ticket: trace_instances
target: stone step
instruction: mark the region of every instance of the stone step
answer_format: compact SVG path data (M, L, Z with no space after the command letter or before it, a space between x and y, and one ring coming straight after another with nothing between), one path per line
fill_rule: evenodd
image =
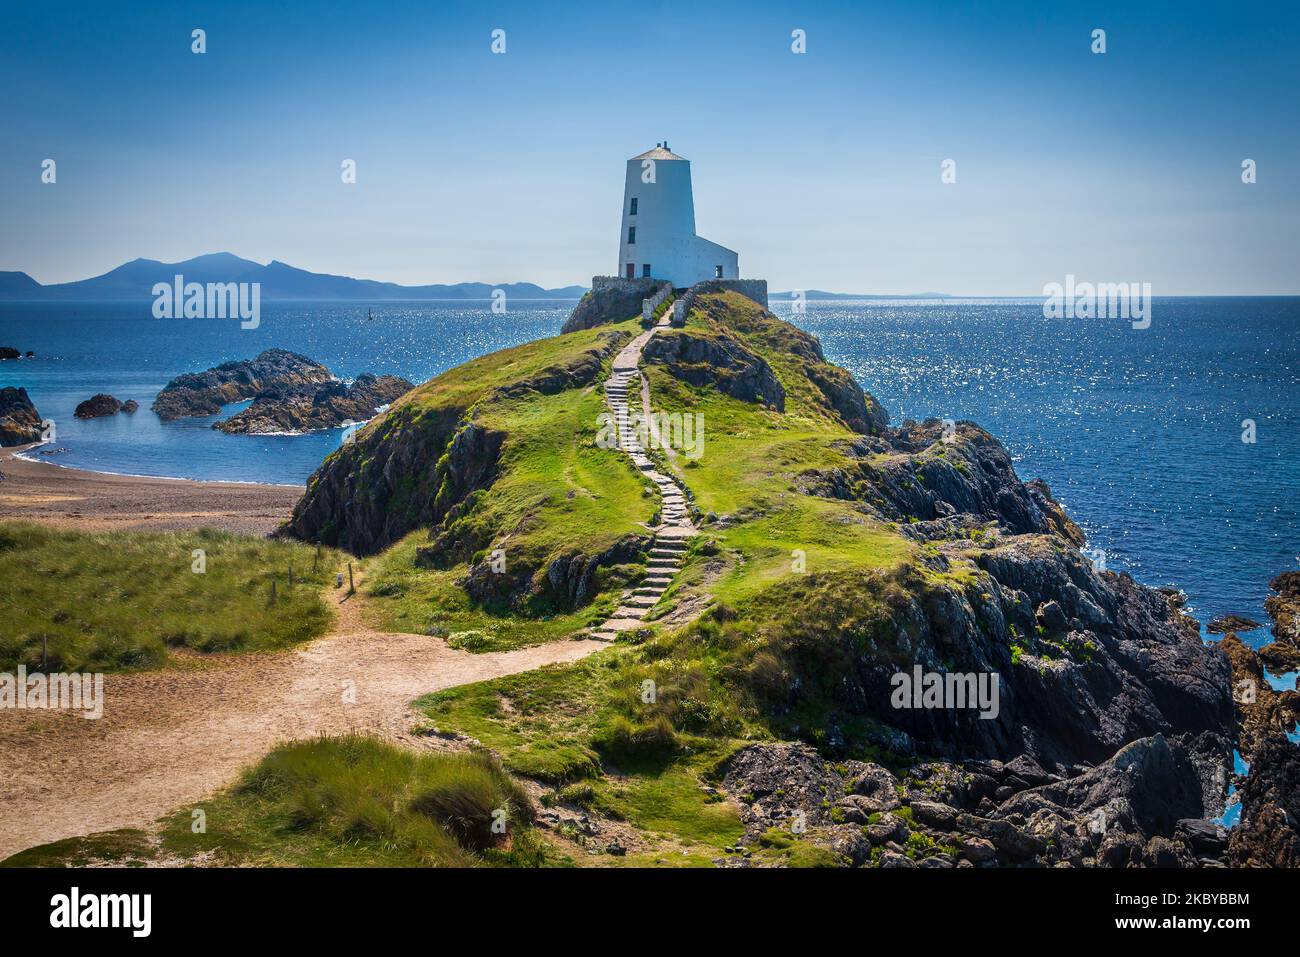
M651 549L649 554L651 559L661 559L676 560L682 558L685 550L681 548L666 548L656 547Z
M657 595L635 595L626 601L626 607L648 610L658 603L659 599Z

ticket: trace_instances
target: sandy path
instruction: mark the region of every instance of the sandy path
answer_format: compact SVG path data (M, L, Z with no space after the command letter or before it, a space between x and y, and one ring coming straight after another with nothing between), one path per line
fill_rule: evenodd
M333 633L292 652L191 659L191 667L106 677L104 717L96 722L68 712L0 710L0 860L27 847L102 830L144 826L167 812L202 801L279 742L307 736L358 730L409 743L416 716L408 705L421 694L580 658L607 646L597 641L565 641L508 652L476 655L451 649L440 638L376 632L361 624L359 598L342 603ZM345 700L345 689L355 687L354 703Z

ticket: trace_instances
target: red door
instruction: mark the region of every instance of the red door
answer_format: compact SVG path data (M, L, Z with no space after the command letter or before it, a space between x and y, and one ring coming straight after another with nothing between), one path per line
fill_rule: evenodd
M626 278L631 279L635 278L635 263L626 263Z

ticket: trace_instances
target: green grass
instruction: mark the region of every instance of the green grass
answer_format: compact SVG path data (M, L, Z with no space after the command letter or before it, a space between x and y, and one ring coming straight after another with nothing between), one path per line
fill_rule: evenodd
M156 832L119 831L62 841L25 851L4 862L6 866L81 866L89 863L154 864L165 861L237 866L408 866L417 867L538 866L561 862L530 828L533 811L526 794L492 758L482 753L422 754L358 735L291 743L275 749L229 789L195 807L178 810L163 821ZM195 833L196 811L202 811L204 831Z
M544 669L436 693L416 703L438 730L468 733L500 756L506 769L556 785L563 797L652 833L712 852L737 840L742 832L737 810L731 803L715 802L704 789L733 745L729 736L707 734L740 723L718 714L727 704L710 698L713 690L700 674L674 673L647 662L645 649L615 647L581 662ZM672 730L672 743L634 733L667 723ZM642 700L645 680L655 680L658 702L646 705ZM633 729L632 735L621 735L618 729Z
M855 438L804 374L807 360L782 353L783 330L728 294L728 315L740 316L731 332L770 362L788 392L784 414L684 384L656 365L647 367L656 411L704 414L705 454L691 463L678 456L678 473L702 510L727 517L692 541L682 573L664 598L669 606L692 596L704 596L713 608L695 623L674 631L662 629L648 640L619 645L581 662L441 692L417 703L436 728L470 735L500 755L506 767L556 786L559 798L624 821L687 852L649 851L626 862L706 863L743 835L736 807L710 794L727 757L746 741L801 737L822 745L826 727L837 726L850 736L867 728L845 711L846 678L864 655L887 660L898 655L894 605L924 578L914 561L918 551L891 526L877 521L847 502L806 495L797 487L802 473L852 464L841 447ZM792 866L831 866L842 862L812 842L792 839L788 846L761 849L764 861ZM687 325L708 335L711 321L695 311ZM469 627L458 610L450 624ZM653 682L653 700L644 698L646 682ZM801 552L804 571L794 566Z
M415 550L428 542L425 532L415 532L369 563L367 581L360 587L367 600L366 613L371 624L380 630L432 635L446 638L469 631L481 632L483 638L463 648L473 652L501 651L564 639L587 626L599 623L614 609L615 595L607 594L574 612L524 616L505 610L486 608L473 602L459 583L468 570L464 563L445 570L421 568L414 565Z
M478 426L505 434L495 479L444 531L455 540L485 543L504 549L507 575L523 577L519 591L533 590L534 596L521 603L472 601L462 585L472 563L484 559L486 547L447 568L420 567L416 551L430 542L426 531L413 532L370 563L365 589L374 625L383 629L445 636L473 630L484 634L468 651L498 651L561 639L604 619L615 608L620 591L644 572L642 563L606 566L597 573L594 597L575 610L548 592L544 571L557 558L576 555L597 556L628 536L649 536L643 524L653 516L658 500L650 484L619 451L596 447L600 416L606 411L600 387L569 389L550 396L532 392L513 398L491 393L482 382L508 383L577 356L612 329L627 336L637 331L635 321L548 339L489 356L443 374L419 389L411 402L427 406L473 399L472 419Z
M48 645L48 668L66 671L102 671L157 667L168 661L168 648L184 648L199 652L262 651L283 648L325 633L332 616L320 593L337 568L338 554L325 548L313 573L314 547L205 530L191 533L83 532L53 529L28 523L0 522L0 650L0 668L42 667L43 641ZM206 571L200 575L191 569L196 548L206 553ZM296 581L292 589L287 582L290 564ZM271 581L276 582L276 600L271 600Z

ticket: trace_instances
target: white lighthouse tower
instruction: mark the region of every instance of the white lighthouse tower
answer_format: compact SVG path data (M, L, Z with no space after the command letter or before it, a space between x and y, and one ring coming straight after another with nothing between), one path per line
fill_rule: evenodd
M696 235L690 165L689 161L671 152L665 142L654 149L627 160L624 201L622 210L618 276L627 279L653 278L670 282L679 290L709 279L738 279L738 253Z

